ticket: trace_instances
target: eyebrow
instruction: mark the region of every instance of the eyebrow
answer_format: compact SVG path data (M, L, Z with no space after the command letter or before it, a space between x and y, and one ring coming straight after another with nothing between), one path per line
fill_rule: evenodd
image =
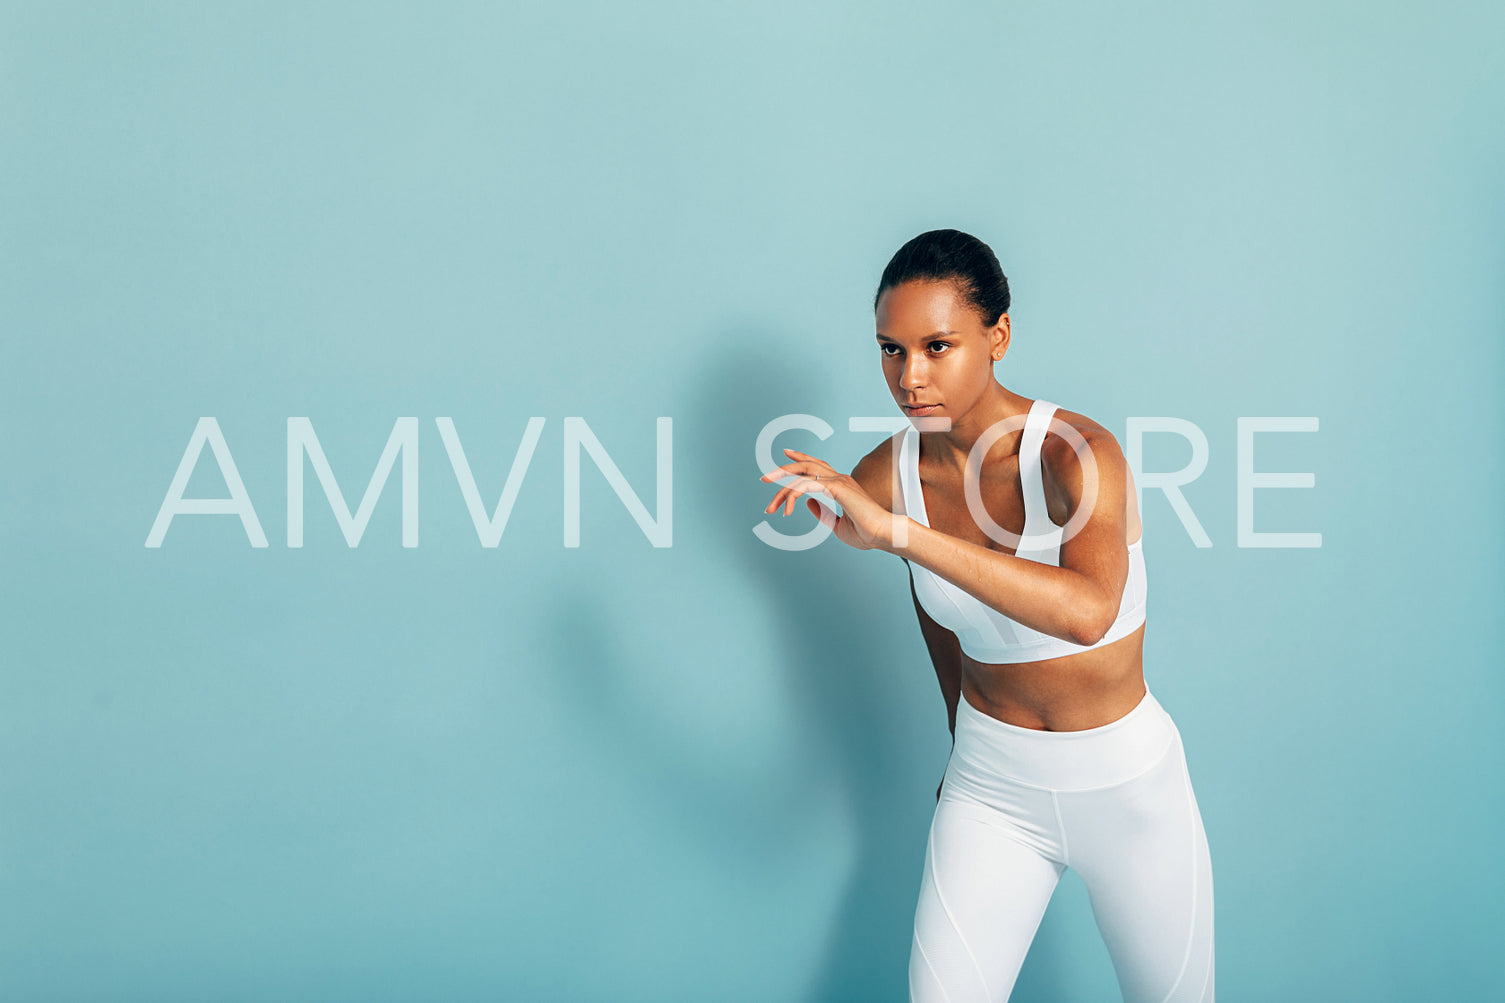
M927 338L950 336L959 334L961 332L947 330L945 331L937 331L925 336ZM876 334L877 341L885 341L897 344L898 342L893 339L886 336L880 332Z

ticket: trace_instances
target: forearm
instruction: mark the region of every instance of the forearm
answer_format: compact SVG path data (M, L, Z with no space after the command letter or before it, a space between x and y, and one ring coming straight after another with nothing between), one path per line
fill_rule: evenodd
M1072 570L1007 554L939 532L910 519L907 544L894 550L899 557L921 566L958 587L998 612L1034 630L1079 644L1093 644L1100 635L1104 617L1111 614L1109 598L1091 578ZM954 716L955 703L950 704Z

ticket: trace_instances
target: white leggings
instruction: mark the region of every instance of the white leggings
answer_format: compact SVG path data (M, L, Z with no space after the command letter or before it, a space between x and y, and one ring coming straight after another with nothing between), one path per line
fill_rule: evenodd
M909 970L911 1003L1001 1003L1009 998L1027 951L1061 874L1070 866L1083 879L1125 1003L1209 1003L1214 1000L1213 886L1209 848L1188 773L1181 736L1170 716L1148 691L1132 712L1105 726L1079 731L1046 731L1010 725L978 710L962 695L957 711L955 741L930 831L915 919Z

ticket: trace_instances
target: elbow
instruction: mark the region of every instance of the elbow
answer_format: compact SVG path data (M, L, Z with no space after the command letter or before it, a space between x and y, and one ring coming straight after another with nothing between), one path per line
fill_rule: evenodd
M1090 647L1098 643L1108 632L1104 629L1099 629L1095 626L1089 627L1079 627L1074 633L1072 639L1075 644L1085 647Z
M1110 609L1098 608L1095 604L1089 614L1079 618L1074 626L1073 641L1080 645L1089 647L1098 643L1108 634L1117 618L1117 606Z

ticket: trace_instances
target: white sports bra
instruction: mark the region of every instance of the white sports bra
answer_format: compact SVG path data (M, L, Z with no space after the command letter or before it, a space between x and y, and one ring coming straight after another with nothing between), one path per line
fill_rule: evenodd
M928 569L910 562L916 596L931 619L955 633L964 652L976 661L991 664L1015 663L1052 658L1102 647L1129 635L1146 621L1147 582L1142 550L1143 530L1138 539L1128 546L1130 565L1118 615L1107 634L1094 645L1081 645L1040 632L1014 621ZM1025 524L1016 556L1058 566L1062 528L1050 521L1043 487L1040 454L1048 424L1058 406L1038 399L1030 408L1020 443L1019 463L1025 508ZM903 431L899 444L899 467L906 512L922 525L929 526L918 468L920 435L912 425Z

